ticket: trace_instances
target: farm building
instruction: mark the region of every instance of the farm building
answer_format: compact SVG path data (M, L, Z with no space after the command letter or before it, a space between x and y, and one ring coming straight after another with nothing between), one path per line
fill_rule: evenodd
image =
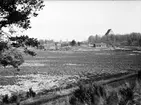
M107 46L107 44L102 42L100 43L89 44L90 47L101 48L106 48Z
M103 48L107 47L107 44L105 43L100 42L102 43L95 43L95 47L98 48Z

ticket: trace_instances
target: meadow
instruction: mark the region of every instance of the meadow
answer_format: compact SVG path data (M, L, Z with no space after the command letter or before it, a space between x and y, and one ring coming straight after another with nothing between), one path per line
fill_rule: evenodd
M140 70L141 66L141 54L140 52L128 51L121 51L107 50L87 51L50 51L36 50L37 54L37 56L33 57L28 55L24 55L25 61L25 63L20 67L21 71L19 72L24 73L24 72L29 73L46 72L47 74L54 75L75 75L83 73L94 73L98 74L105 73L112 73L112 74L129 71L136 71ZM13 69L12 67L2 68L1 66L0 70L0 74L3 75L11 75L10 71L14 70Z
M141 53L137 52L129 51L117 51L107 50L109 51L103 50L104 51L100 50L101 51L37 51L38 56L34 57L25 56L25 65L20 69L27 69L30 67L34 70L38 71L39 72L46 72L50 74L65 75L71 75L80 74L81 72L86 73L94 73L98 74L105 73L116 73L129 71L133 71L140 70L141 66ZM27 63L27 67L26 65Z
M17 72L11 67L4 68L0 67L0 78L1 92L3 95L8 93L9 95L11 90L13 92L22 90L21 93L24 89L24 91L28 91L28 90L31 86L33 90L39 94L41 89L47 91L49 91L53 89L62 88L68 88L72 87L74 83L77 83L80 79L84 82L86 81L76 76L79 76L86 77L90 79L90 81L87 80L86 82L98 81L102 79L115 78L115 79L121 76L122 74L125 75L130 72L135 72L140 70L141 66L141 55L140 51L134 51L108 50L95 49L87 51L81 50L57 51L52 51L36 50L37 56L33 57L28 55L24 55L25 61L25 62L20 68L20 72Z

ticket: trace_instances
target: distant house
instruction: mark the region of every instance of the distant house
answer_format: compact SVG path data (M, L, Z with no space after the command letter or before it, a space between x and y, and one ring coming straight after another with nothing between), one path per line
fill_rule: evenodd
M55 43L53 42L49 43L47 43L43 45L45 48L46 49L55 49Z
M61 43L59 42L55 42L55 49L58 50L61 48Z
M107 46L107 44L102 42L99 43L89 44L90 47L101 48L106 48Z
M65 47L69 46L69 43L67 42L61 42L61 47Z
M95 47L95 44L89 43L88 46L93 47Z
M107 44L102 42L100 43L95 43L95 47L98 48L106 48L107 46Z

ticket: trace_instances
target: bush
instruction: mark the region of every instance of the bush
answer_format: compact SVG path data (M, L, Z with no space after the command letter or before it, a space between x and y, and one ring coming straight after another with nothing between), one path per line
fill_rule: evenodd
M76 103L78 103L90 105L97 105L101 103L103 103L104 105L105 101L107 95L105 89L104 90L103 86L95 85L96 84L91 84L87 86L85 86L81 84L79 87L79 89L74 92L72 98L70 100L70 104L73 105L80 105Z
M75 46L76 45L76 41L74 40L73 39L70 43L71 46Z
M1 41L0 42L0 52L6 50L4 49L8 49L8 47L7 42Z
M21 53L15 49L9 49L7 50L3 51L5 52L0 53L0 64L5 67L9 65L14 66L12 67L17 68L18 71L18 67L24 62L24 60Z
M131 86L131 84L127 83L123 84L123 85L116 88L114 88L110 86L106 85L107 86L92 84L80 84L79 89L78 89L75 91L70 99L70 104L73 105L141 105L141 83L140 85L139 81L135 81L137 82L133 85L135 86Z

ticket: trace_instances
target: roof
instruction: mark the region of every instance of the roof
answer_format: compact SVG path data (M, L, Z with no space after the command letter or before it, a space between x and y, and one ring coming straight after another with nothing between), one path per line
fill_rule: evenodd
M106 33L104 34L107 35L105 36L110 35L114 34L112 30L113 29L108 29Z

